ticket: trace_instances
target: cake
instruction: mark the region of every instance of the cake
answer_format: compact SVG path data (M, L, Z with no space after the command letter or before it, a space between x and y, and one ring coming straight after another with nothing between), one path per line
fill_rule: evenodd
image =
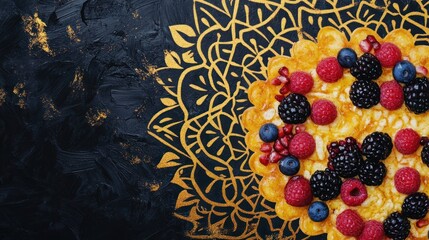
M382 38L373 29L359 28L352 32L349 39L340 31L331 27L324 27L319 31L316 42L302 39L292 45L289 56L275 56L269 60L266 80L256 81L248 88L248 97L253 106L246 110L242 117L243 126L247 129L246 144L253 153L249 162L251 169L260 176L259 191L264 198L275 203L275 211L279 218L289 221L299 218L300 230L311 236L327 233L327 239L382 239L386 237L398 239L427 239L429 227L428 201L429 187L429 145L427 137L429 133L429 83L425 76L429 67L429 46L415 45L413 34L403 29L395 29Z

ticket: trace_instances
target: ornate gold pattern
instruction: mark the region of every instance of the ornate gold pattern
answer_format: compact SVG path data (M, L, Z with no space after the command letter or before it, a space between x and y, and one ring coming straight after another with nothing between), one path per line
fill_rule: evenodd
M273 203L263 199L258 190L260 178L251 171L248 165L248 160L251 154L244 142L245 132L241 123L241 116L244 110L250 106L247 99L247 89L253 81L267 79L266 69L269 58L276 55L287 55L293 42L300 39L314 40L315 33L323 26L330 25L350 35L353 29L361 26L372 28L382 36L393 29L413 26L413 32L418 41L428 41L428 3L418 1L414 3L416 9L410 10L408 5L402 7L398 4L387 1L378 4L374 1L353 1L349 3L334 0L330 1L323 1L323 9L319 9L321 1L263 0L252 0L248 1L232 0L211 1L205 0L194 0L193 8L194 26L180 24L170 26L170 32L177 47L176 51L165 50L165 67L159 67L153 75L169 96L159 99L165 107L152 117L148 125L148 133L170 148L171 152L166 152L158 165L159 168L172 167L177 168L171 183L177 184L183 189L177 199L175 216L191 223L193 227L188 233L189 237L204 239L220 238L237 239L260 238L278 238L297 239L300 235L296 222L283 222L275 215Z

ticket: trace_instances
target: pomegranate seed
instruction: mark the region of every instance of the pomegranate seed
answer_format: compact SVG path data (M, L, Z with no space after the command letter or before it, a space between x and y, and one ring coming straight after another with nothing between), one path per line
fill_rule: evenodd
M372 46L367 40L363 40L359 43L360 49L364 52L370 52L372 50Z
M287 133L292 133L293 127L294 126L290 124L286 124L283 128L286 134Z
M275 151L279 152L285 149L285 147L281 144L280 140L276 140L274 144L274 147Z
M290 141L293 137L295 135L291 134L287 134L289 135L286 135L287 139Z
M289 92L289 88L288 88L287 84L284 84L280 90L279 91L280 94L284 94L283 95L288 93Z
M357 143L359 149L362 150L362 144L361 143Z
M421 74L425 76L428 74L428 71L426 67L422 66L417 66L416 68L416 72Z
M271 152L272 151L272 147L271 144L267 143L263 143L260 148L261 151L267 153L267 152Z
M284 137L286 133L284 127L280 127L278 131L278 138L280 138Z
M289 79L287 77L283 76L278 76L277 79L278 79L283 83L288 83L289 81Z
M282 101L285 97L286 96L280 95L276 95L275 98L278 102L282 102Z
M374 43L372 43L373 49L376 50L380 49L381 45L380 43L376 42Z
M334 169L333 165L331 161L329 161L328 164L328 169L333 170L334 170Z
M416 224L418 228L421 228L426 226L429 225L429 220L425 219L421 219L417 221Z
M277 77L271 81L271 84L277 86L282 84L280 83L282 83L278 77Z
M425 136L423 137L421 137L420 141L420 145L424 145L428 143L429 142L429 138Z
M283 156L278 153L274 151L269 155L269 162L272 163L277 163L282 157Z
M345 145L346 143L346 141L344 140L340 140L339 143L341 145Z
M284 149L283 151L279 152L280 155L285 156L289 155L289 153L288 149Z
M366 39L368 42L373 44L374 43L378 43L378 42L374 36L372 35L368 35Z
M298 133L306 131L305 130L305 126L300 124L301 125L296 125L295 128L295 132Z
M281 76L287 77L289 75L289 71L287 67L283 66L285 67L281 67L278 72Z
M259 159L260 163L266 166L268 165L269 161L269 155L267 154L262 154L264 155L260 155Z
M284 138L280 138L280 141L282 145L286 148L288 147L289 139L288 141L287 137L282 137Z

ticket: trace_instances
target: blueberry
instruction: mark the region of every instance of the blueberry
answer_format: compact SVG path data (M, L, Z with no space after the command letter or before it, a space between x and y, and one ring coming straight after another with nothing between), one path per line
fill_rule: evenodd
M311 220L315 222L320 222L324 220L328 217L329 213L329 209L325 202L319 201L315 201L310 205L308 210L308 214Z
M299 160L295 157L291 155L288 156L284 158L279 161L279 168L282 173L288 176L292 176L298 173L298 172L300 168L300 164Z
M259 131L259 135L262 141L267 142L273 142L277 139L278 135L278 130L277 126L271 123L267 123L262 126Z
M395 65L393 69L393 76L395 80L401 83L407 83L414 79L416 76L416 69L414 65L408 61L406 60L402 60Z
M353 49L349 48L344 48L340 50L337 56L337 59L340 65L344 68L351 68L357 60L357 55L355 51Z

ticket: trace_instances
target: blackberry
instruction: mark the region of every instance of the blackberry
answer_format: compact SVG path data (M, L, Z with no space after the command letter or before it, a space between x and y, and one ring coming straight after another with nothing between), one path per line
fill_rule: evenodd
M352 102L355 107L368 109L378 104L380 100L380 89L378 85L374 82L372 81L355 81L352 85L350 89L349 95Z
M425 144L421 152L421 156L423 163L425 163L429 168L429 144Z
M302 94L291 93L283 99L278 108L278 112L280 117L285 123L292 124L297 124L304 123L311 113L311 109L310 104L305 96L301 95Z
M428 211L429 205L429 200L428 196L424 193L418 192L407 196L404 201L402 205L402 214L406 217L413 219L421 219L425 217Z
M410 221L404 216L399 212L395 212L391 214L383 221L383 225L384 231L386 236L395 240L403 240L407 238L409 234L411 226Z
M409 110L417 114L425 113L429 108L429 83L428 78L425 77L421 78L416 78L409 83L404 86L403 90L404 96L404 100L405 104Z
M318 170L314 172L310 179L310 183L312 191L314 196L318 197L320 200L325 201L330 200L335 198L339 195L341 188L342 181L340 177L332 170L327 169L323 171Z
M328 145L329 159L330 164L332 164L333 169L337 172L340 177L348 178L356 176L363 161L360 149L355 139L351 137L347 137L346 139L337 142L333 142Z
M350 72L353 76L359 80L363 80L367 81L374 80L378 79L381 76L382 72L382 68L381 64L377 58L373 55L370 53L364 53L363 56L362 54L350 69Z
M362 144L362 149L363 155L367 157L368 158L376 160L383 160L387 158L390 154L392 150L393 146L392 140L390 136L386 133L380 132L374 132L365 137Z
M381 185L383 181L387 171L386 167L384 163L377 160L367 159L369 160L364 161L360 168L359 174L358 175L361 182L368 186L377 186Z

